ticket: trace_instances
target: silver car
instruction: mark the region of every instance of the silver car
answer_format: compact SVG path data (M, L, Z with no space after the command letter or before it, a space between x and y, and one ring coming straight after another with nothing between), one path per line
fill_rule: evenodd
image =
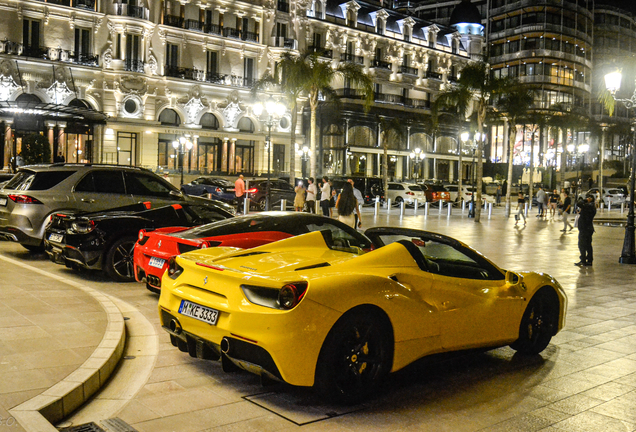
M141 202L150 202L153 207L181 202L211 202L202 198L185 196L175 187L154 173L141 168L112 165L66 164L24 166L0 191L0 239L10 240L19 242L28 250L38 250L42 249L45 226L55 212L93 212L135 204ZM229 212L234 212L230 206L215 201L215 204L226 207Z

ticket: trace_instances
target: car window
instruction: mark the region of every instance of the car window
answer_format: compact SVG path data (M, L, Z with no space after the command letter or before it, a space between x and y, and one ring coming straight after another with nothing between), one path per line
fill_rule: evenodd
M108 171L104 170L97 170L90 172L82 178L75 188L75 192L106 193L122 195L126 193L124 185L123 174L120 170L112 170Z
M162 197L169 197L172 189L160 178L142 173L134 173L128 172L126 175L126 188L129 194L136 195Z
M317 231L323 231L328 230L331 234L331 238L332 244L329 244L330 247L342 248L357 247L363 249L367 249L371 246L370 242L361 236L356 236L331 222L325 218L325 221L315 221L307 224L307 228L310 232Z
M423 189L419 186L413 185L414 186L409 186L409 190L412 191L417 191L421 192L422 190Z
M29 190L33 191L40 190L47 190L55 186L76 172L71 170L65 170L61 171L43 171L39 172L27 171L20 171L5 187L6 189L23 190Z
M284 190L293 191L294 189L289 183L282 181L280 181L278 185L279 188Z
M205 224L211 223L227 219L230 215L209 206L195 205L190 205L186 206L182 206L188 216L190 223Z

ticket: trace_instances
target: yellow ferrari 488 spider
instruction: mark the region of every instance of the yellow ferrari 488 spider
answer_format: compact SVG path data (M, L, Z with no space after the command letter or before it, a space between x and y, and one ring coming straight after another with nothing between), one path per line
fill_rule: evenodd
M500 268L476 251L456 240L436 233L402 228L373 228L365 232L375 247L366 252L335 231L317 231L248 250L217 247L190 252L173 258L163 278L159 306L161 322L176 347L200 358L221 359L223 370L242 369L298 386L312 386L331 400L353 403L371 395L386 376L427 355L476 348L493 348L508 345L523 354L539 354L564 325L567 300L562 287L549 275L531 272L512 272Z

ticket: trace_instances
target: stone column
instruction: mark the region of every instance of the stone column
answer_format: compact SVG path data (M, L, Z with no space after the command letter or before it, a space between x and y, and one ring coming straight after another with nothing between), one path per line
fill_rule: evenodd
M57 155L55 151L54 144L54 132L55 122L46 122L47 132L47 138L49 142L50 149L51 155L51 161L52 163Z
M9 119L4 121L5 131L4 154L4 165L11 168L11 158L14 156L13 151L13 145L12 128L13 120Z
M236 172L236 157L235 153L236 147L236 138L232 138L231 141L230 145L228 158L229 166L228 173L231 174L235 174Z
M58 152L62 145L63 150L62 150L67 162L69 162L69 158L68 151L66 143L66 135L65 131L66 123L64 122L59 122L57 123L58 129Z
M221 171L223 172L224 171L229 174L228 157L228 142L229 138L227 137L223 137L222 152Z

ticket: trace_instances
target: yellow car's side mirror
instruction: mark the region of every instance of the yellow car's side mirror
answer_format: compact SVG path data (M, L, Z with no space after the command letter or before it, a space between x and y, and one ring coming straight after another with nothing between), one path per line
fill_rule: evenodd
M523 277L520 275L511 271L506 271L505 280L507 284L514 285L519 283L522 281Z

